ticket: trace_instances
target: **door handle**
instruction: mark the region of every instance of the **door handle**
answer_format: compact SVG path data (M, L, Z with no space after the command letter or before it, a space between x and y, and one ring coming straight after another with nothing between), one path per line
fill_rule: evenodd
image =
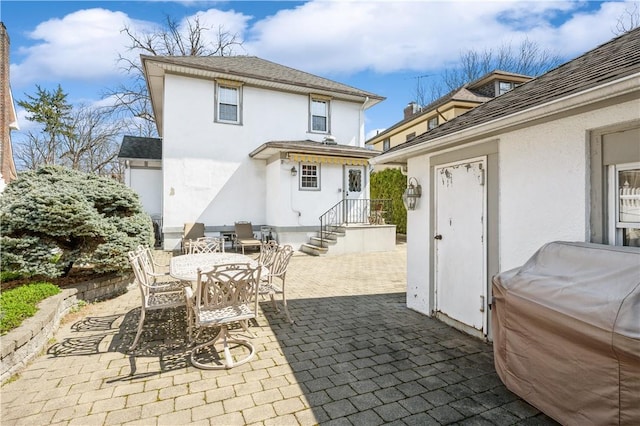
M441 234L436 234L434 237L435 240L442 240L442 238L443 238Z

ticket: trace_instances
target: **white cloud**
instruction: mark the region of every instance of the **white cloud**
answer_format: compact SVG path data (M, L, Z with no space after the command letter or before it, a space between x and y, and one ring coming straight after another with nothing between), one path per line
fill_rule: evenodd
M624 9L624 3L606 3L594 12L592 4L581 2L510 2L506 1L458 2L397 1L391 2L330 2L321 0L303 4L292 9L284 10L255 24L245 45L249 53L315 73L349 74L367 69L385 73L403 70L434 71L457 62L460 52L470 49L482 49L494 47L510 42L516 44L526 37L539 43L542 47L571 58L613 37L611 29ZM572 14L565 24L557 28L552 25L554 18ZM590 12L580 12L588 6L592 7Z
M16 86L23 86L32 82L49 81L56 81L67 78L82 80L94 80L118 74L116 59L118 52L122 52L125 44L125 36L119 32L126 25L131 24L131 20L123 12L114 12L103 9L87 9L72 13L61 19L51 19L40 24L28 36L37 41L34 45L20 49L20 55L27 55L21 63L12 65L11 72L12 80Z
M20 56L25 55L24 61L11 65L11 78L15 87L23 87L32 83L55 82L67 79L93 82L123 76L118 62L119 53L135 61L140 53L127 50L132 41L121 31L125 26L131 29L132 33L139 35L152 33L165 23L155 23L133 19L123 12L97 8L76 11L65 16L61 19L52 19L41 23L28 36L36 42L31 46L19 49ZM225 31L242 33L249 17L233 12L224 12L212 9L196 13L203 27L211 28L210 36L213 40L217 36L219 22L223 22ZM182 32L185 32L186 17L181 23Z

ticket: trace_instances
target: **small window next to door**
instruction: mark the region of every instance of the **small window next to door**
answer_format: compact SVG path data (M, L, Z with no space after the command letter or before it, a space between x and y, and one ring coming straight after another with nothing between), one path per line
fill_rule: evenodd
M612 219L611 227L613 235L613 239L617 245L640 247L640 163L631 163L612 166L610 173L613 174L611 181L613 187L611 192L612 215Z
M349 169L348 174L348 192L362 192L362 170Z
M300 167L301 172L300 177L300 190L320 190L320 173L318 164L301 164Z

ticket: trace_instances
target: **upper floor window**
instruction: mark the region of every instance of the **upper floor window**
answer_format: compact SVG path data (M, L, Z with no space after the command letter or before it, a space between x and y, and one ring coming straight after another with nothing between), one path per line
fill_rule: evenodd
M511 90L516 86L513 82L499 81L498 86L498 95L501 95Z
M389 150L390 148L390 140L391 139L387 138L383 140L383 152L385 152Z
M310 98L310 120L311 118L310 128L312 132L329 133L329 112L330 104L329 99L315 97Z
M428 130L430 130L438 126L438 117L436 116L428 120Z
M300 188L308 190L316 190L320 189L319 164L301 164L300 167L301 172L300 175Z
M417 135L415 134L417 133L413 132L406 135L406 141L408 141L412 139Z
M216 121L228 123L240 123L241 86L226 85L218 82L217 86L216 115Z

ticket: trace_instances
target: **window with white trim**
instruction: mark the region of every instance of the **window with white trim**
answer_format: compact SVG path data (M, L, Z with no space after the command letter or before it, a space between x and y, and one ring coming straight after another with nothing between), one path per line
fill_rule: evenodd
M436 116L434 117L429 119L428 122L428 130L430 130L438 126L438 116Z
M241 86L234 86L218 83L217 86L216 97L217 95L216 104L216 121L219 122L236 124L240 123L240 110Z
M323 99L311 97L310 100L310 128L311 132L325 133L329 133L329 113L330 103L328 99Z
M503 81L499 81L498 86L498 95L501 95L511 90L515 87L515 84L512 82Z
M391 139L387 138L383 140L383 152L385 152L389 150L390 148L390 140Z
M609 212L610 240L616 245L640 247L640 162L633 163L619 164L609 166Z
M320 164L306 164L302 163L304 164L300 164L300 189L305 190L320 190Z

